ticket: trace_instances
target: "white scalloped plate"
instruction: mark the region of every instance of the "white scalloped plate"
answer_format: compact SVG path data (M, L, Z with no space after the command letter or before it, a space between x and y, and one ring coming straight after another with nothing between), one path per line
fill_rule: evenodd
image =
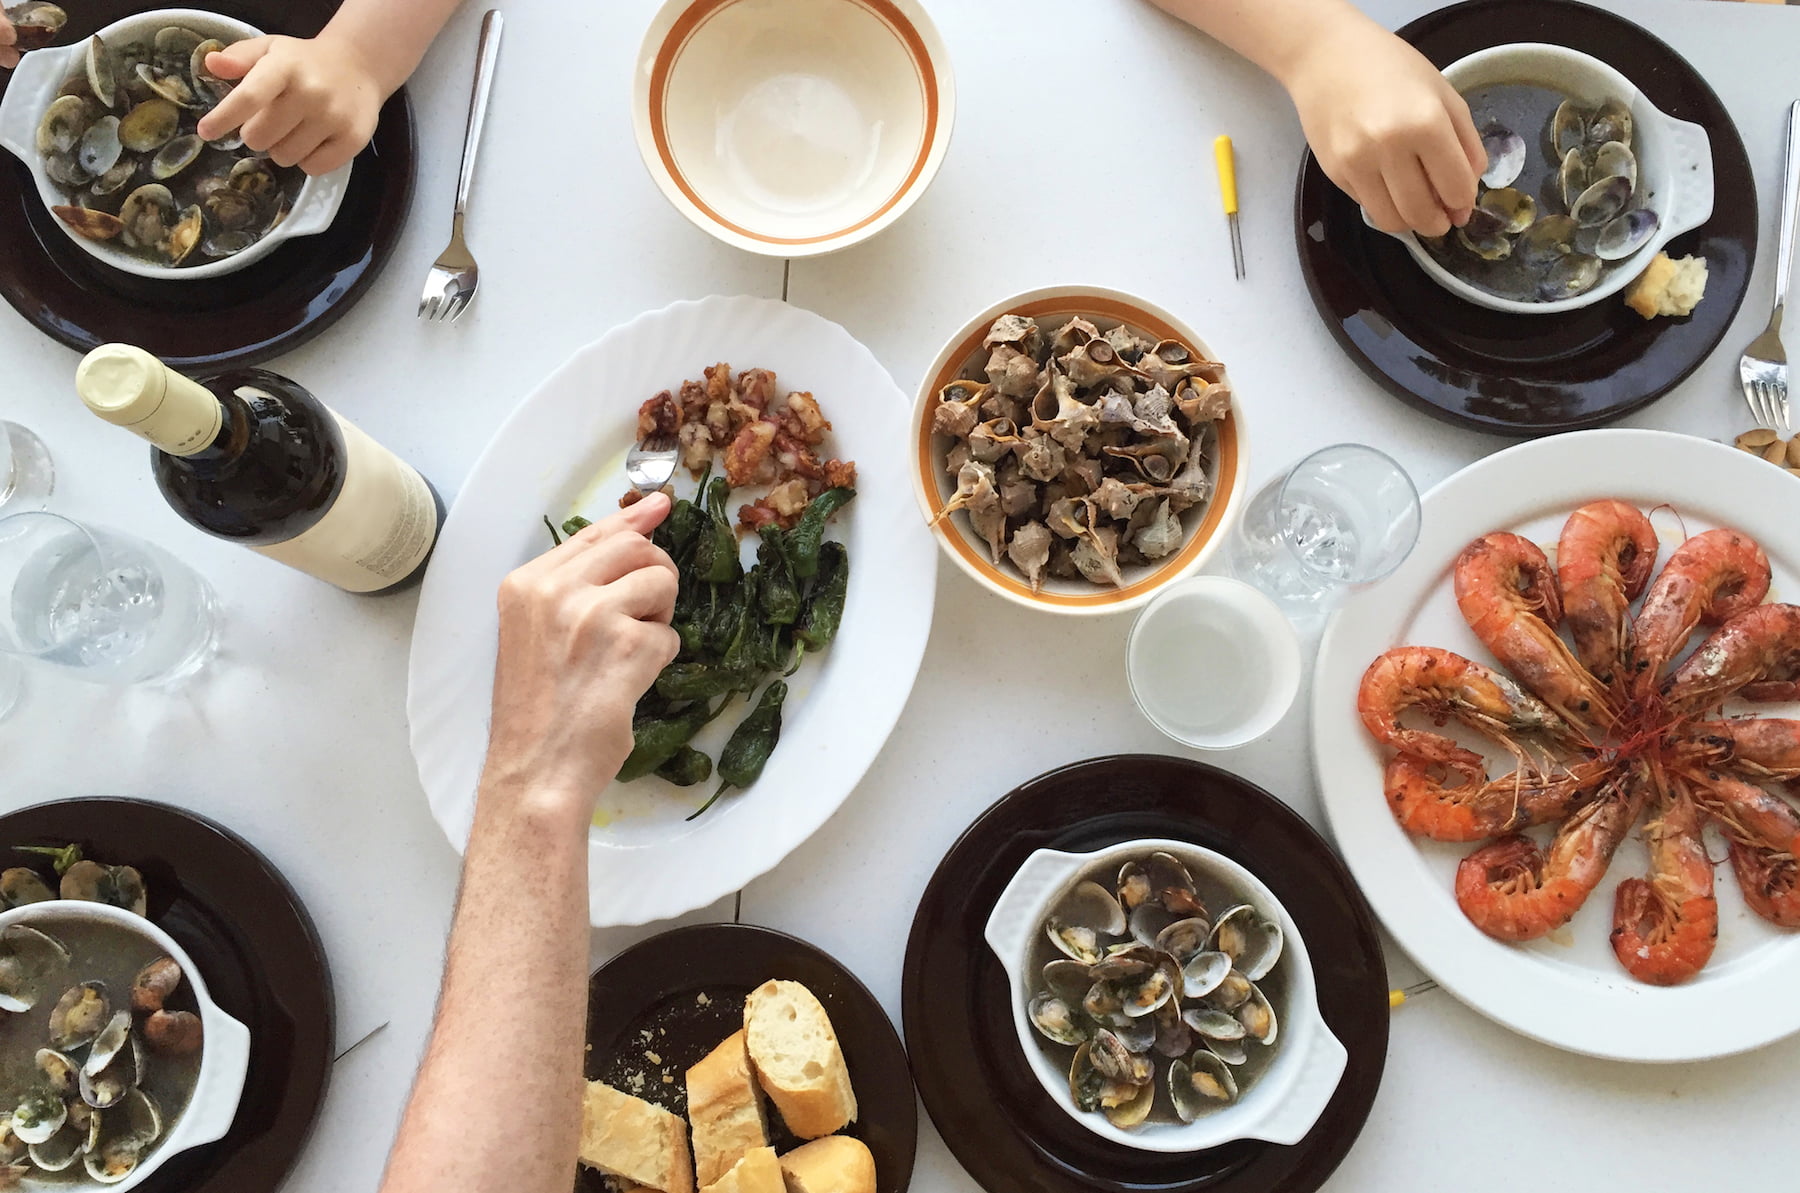
M1800 522L1793 516L1800 493L1794 477L1734 448L1683 436L1642 430L1598 430L1539 440L1496 453L1449 478L1424 497L1421 535L1412 556L1388 581L1343 607L1323 636L1315 676L1313 709L1315 765L1324 808L1340 851L1385 926L1422 968L1459 999L1508 1028L1565 1050L1613 1059L1653 1062L1691 1061L1749 1050L1800 1030L1800 935L1775 929L1745 907L1729 864L1718 867L1719 939L1712 961L1690 984L1655 988L1627 976L1609 946L1614 888L1620 879L1646 871L1647 855L1635 832L1620 848L1606 877L1565 931L1519 947L1489 939L1468 922L1452 897L1456 863L1476 847L1416 841L1400 831L1383 798L1383 752L1363 728L1354 706L1366 665L1386 649L1399 644L1437 645L1489 662L1493 661L1458 614L1450 583L1450 566L1465 544L1489 530L1513 530L1552 550L1567 513L1588 500L1613 496L1651 510L1666 553L1682 536L1725 524L1753 536L1768 553L1774 572L1773 601L1800 596ZM1795 715L1789 706L1761 706L1764 715ZM1708 834L1715 859L1724 852L1717 838Z
M550 545L542 517L602 516L625 488L623 464L641 401L718 363L774 369L781 387L814 392L834 427L826 449L858 463L858 497L833 525L849 546L852 576L842 630L822 661L814 657L791 679L782 740L757 785L726 797L696 822L683 819L710 793L711 785L682 790L652 778L602 792L590 844L590 913L595 926L647 923L705 906L770 869L823 824L859 782L895 724L911 690L928 637L936 584L937 549L916 515L905 464L909 402L871 353L834 322L778 301L714 297L642 315L580 351L518 406L483 452L449 515L423 587L410 662L408 706L413 750L434 816L459 850L467 840L486 745L496 636L495 592L506 573ZM748 706L740 703L698 743L712 752ZM677 490L686 495L692 484L682 473Z

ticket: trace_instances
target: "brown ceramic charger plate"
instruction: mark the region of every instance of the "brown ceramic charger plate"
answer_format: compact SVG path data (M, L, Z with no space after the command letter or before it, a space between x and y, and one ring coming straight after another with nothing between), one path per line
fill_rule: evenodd
M1716 199L1711 220L1669 243L1670 256L1702 255L1710 269L1706 296L1689 318L1644 320L1617 298L1554 317L1513 315L1476 306L1442 289L1421 270L1398 241L1366 226L1357 205L1326 179L1310 152L1303 161L1296 204L1297 243L1305 277L1322 317L1348 354L1374 379L1405 400L1457 423L1500 434L1533 435L1597 426L1637 409L1677 386L1719 345L1746 294L1760 228L1755 183L1741 138L1720 99L1690 65L1666 43L1621 17L1571 0L1473 0L1430 13L1399 32L1440 68L1480 49L1510 42L1550 42L1588 53L1623 72L1661 111L1704 126L1712 142Z
M123 341L146 348L176 368L198 369L259 362L302 345L339 320L374 281L392 253L410 204L416 169L415 127L404 88L384 106L372 144L356 160L342 207L326 232L286 242L270 256L238 272L195 282L161 282L114 271L73 246L41 201L28 168L9 154L0 154L0 291L31 324L65 346L84 352L101 343ZM227 0L207 7L271 33L305 36L316 34L336 11L336 0ZM71 44L128 15L174 5L114 0L80 0L66 4L70 20L53 45ZM0 94L12 72L0 71Z
M741 1027L744 1000L751 991L770 979L798 980L824 1005L844 1053L858 1103L857 1120L841 1132L867 1144L877 1167L877 1193L905 1193L911 1179L917 1139L917 1111L905 1048L880 1003L847 969L813 945L784 933L749 925L722 923L679 928L653 937L623 951L594 973L589 986L586 1075L686 1116L685 1072ZM772 1108L769 1117L771 1144L782 1154L803 1142L789 1134ZM606 1187L599 1174L584 1168L577 1189L599 1193Z
M132 865L145 876L149 917L192 956L219 1007L249 1028L251 1047L247 1079L233 1127L221 1140L176 1155L138 1187L146 1193L272 1193L283 1183L309 1137L329 1079L335 1044L335 1007L328 964L313 924L295 893L272 864L244 840L210 820L167 805L132 799L97 798L60 801L28 807L0 818L0 867L30 865L53 878L47 859L13 853L13 846L80 844L87 856L116 865Z
M905 958L902 1010L915 1081L932 1120L963 1167L991 1193L1102 1191L1180 1193L1309 1193L1323 1185L1352 1145L1366 1120L1383 1073L1389 1029L1388 982L1373 915L1343 864L1320 835L1286 805L1243 779L1202 763L1162 755L1100 757L1054 770L1020 786L979 816L942 860L920 900ZM1047 1095L1022 1056L1012 1018L1010 982L983 937L989 911L1022 862L1040 847L1085 853L1137 838L1179 839L1223 853L1258 875L1291 914L1311 954L1323 1017L1349 1053L1348 1066L1333 1098L1309 1135L1292 1147L1245 1140L1201 1152L1171 1155L1130 1150L1082 1130Z

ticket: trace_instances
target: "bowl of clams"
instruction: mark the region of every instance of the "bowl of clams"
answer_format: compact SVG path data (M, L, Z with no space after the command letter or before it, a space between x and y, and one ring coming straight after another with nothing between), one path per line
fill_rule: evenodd
M250 150L236 133L211 143L199 138L196 123L235 86L208 70L209 55L261 32L241 21L194 9L163 9L128 17L75 44L35 50L24 56L0 103L0 144L30 167L41 198L65 236L96 261L129 274L158 280L196 281L240 270L262 259L286 241L325 231L342 204L351 166L314 179Z
M1320 1015L1312 967L1296 926L1265 885L1243 867L1214 851L1174 840L1144 839L1081 855L1043 849L1028 858L997 901L984 935L1007 972L1015 1026L1023 1056L1051 1099L1085 1130L1138 1151L1177 1153L1205 1150L1239 1138L1297 1144L1323 1114L1347 1066L1347 1052Z
M235 1118L249 1062L249 1031L215 1004L190 956L169 936L121 897L109 869L98 878L104 889L71 899L66 875L63 897L21 894L17 880L33 876L26 869L7 871L0 902L27 901L0 914L0 1007L8 1023L0 1048L0 1186L40 1185L75 1191L126 1190L142 1182L175 1154L225 1136Z
M1671 239L1704 223L1712 213L1714 190L1710 139L1704 127L1661 113L1622 73L1588 55L1557 45L1518 42L1467 55L1444 70L1445 77L1467 101L1488 158L1474 211L1466 225L1441 238L1401 237L1422 269L1445 289L1481 306L1513 313L1544 316L1581 308L1610 298L1639 276Z
M920 509L949 558L984 587L1023 606L1070 614L1105 614L1137 608L1166 585L1196 571L1216 550L1244 494L1246 467L1243 415L1222 363L1192 330L1161 308L1126 294L1097 287L1058 287L1031 291L999 302L973 318L953 337L927 372L915 402L914 487Z

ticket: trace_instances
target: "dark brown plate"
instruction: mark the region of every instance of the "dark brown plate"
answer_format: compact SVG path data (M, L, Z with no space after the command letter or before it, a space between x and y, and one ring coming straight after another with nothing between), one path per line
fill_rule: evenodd
M238 272L202 281L165 283L112 270L72 245L40 199L28 168L8 153L0 165L0 293L32 324L59 342L82 353L104 342L129 342L153 352L175 368L195 369L259 362L304 344L338 320L370 286L391 255L410 204L416 169L415 127L404 88L385 105L372 144L356 159L342 208L327 231L285 243L266 258ZM207 7L270 32L304 37L316 34L336 10L336 0L227 0ZM119 0L83 0L66 6L71 19L54 44L70 44L123 17L165 5ZM12 73L0 71L0 94Z
M866 1143L876 1163L878 1193L906 1193L912 1173L917 1139L917 1111L904 1047L879 1002L848 970L813 945L774 930L741 924L708 924L672 930L628 948L594 973L589 992L586 1075L686 1116L685 1072L741 1027L744 999L754 988L771 979L796 980L810 989L825 1007L845 1055L858 1103L858 1119L842 1132ZM802 1142L788 1133L771 1107L771 1145L783 1153ZM606 1187L598 1174L584 1168L578 1188L598 1193Z
M1371 377L1405 400L1458 423L1501 434L1526 436L1597 426L1643 406L1680 383L1718 346L1745 296L1760 229L1755 184L1742 140L1719 98L1685 60L1664 42L1619 16L1568 0L1474 0L1433 12L1399 31L1440 68L1477 50L1508 42L1551 42L1587 53L1619 69L1663 112L1702 125L1711 137L1716 197L1712 219L1668 244L1670 256L1700 255L1708 262L1709 280L1705 298L1689 318L1643 320L1617 296L1560 316L1515 316L1474 305L1444 290L1423 273L1398 241L1366 226L1356 205L1325 177L1310 152L1302 163L1296 205L1297 243L1305 277L1322 317L1344 348Z
M913 924L904 967L903 1014L916 1083L929 1114L958 1160L986 1190L1067 1193L1087 1190L1234 1193L1309 1193L1324 1184L1362 1129L1381 1080L1388 1038L1388 983L1373 916L1349 874L1322 837L1286 805L1247 781L1202 763L1159 755L1101 757L1049 772L1017 788L981 814L946 855L926 888ZM1174 838L1218 851L1256 873L1291 915L1311 953L1322 1016L1349 1053L1348 1068L1318 1124L1292 1147L1247 1140L1180 1156L1131 1150L1080 1129L1046 1094L1023 1057L1012 1019L1010 982L983 937L987 917L1002 891L1028 856L1042 847L1086 853L1137 838Z
M0 852L6 866L32 864L53 881L47 860L13 854L11 846L81 844L87 855L112 864L130 864L143 873L148 893L148 916L194 957L218 1006L249 1028L251 1047L247 1079L234 1125L223 1139L174 1156L138 1188L150 1193L273 1193L283 1182L309 1136L326 1089L335 1045L334 1001L328 965L311 920L284 878L248 843L212 821L170 806L137 800L98 798L45 803L0 817Z

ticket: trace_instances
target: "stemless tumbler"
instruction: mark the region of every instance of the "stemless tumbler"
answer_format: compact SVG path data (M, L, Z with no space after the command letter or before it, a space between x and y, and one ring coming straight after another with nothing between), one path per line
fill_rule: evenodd
M43 509L53 489L54 473L48 450L38 436L19 424L0 420L0 515Z
M1403 562L1416 542L1421 517L1417 491L1405 471L1386 454L1365 445L1339 444L1311 454L1259 491L1249 503L1234 535L1232 559L1234 573L1275 599L1291 617L1327 613L1349 590L1384 578Z
M172 681L193 672L207 659L214 640L215 600L208 586L188 567L154 545L120 533L89 527L58 515L39 512L0 518L0 649L62 668L77 679L108 684Z

